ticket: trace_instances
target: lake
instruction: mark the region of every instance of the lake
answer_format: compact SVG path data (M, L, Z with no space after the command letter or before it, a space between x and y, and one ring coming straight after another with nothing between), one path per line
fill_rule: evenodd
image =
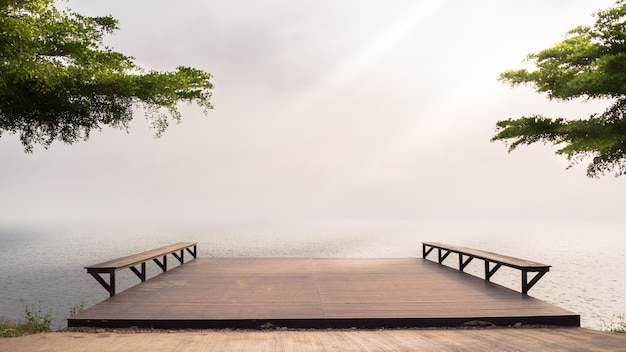
M524 221L360 220L322 220L284 221L236 220L192 221L163 223L77 222L72 223L0 221L0 248L2 268L0 272L0 316L14 319L23 317L22 299L53 314L55 328L65 327L70 308L84 302L87 307L108 298L107 292L85 271L84 266L146 250L179 241L197 241L199 257L236 257L387 258L421 257L421 241L447 242L540 262L552 265L551 271L532 288L529 294L581 315L582 326L601 330L626 311L626 237L624 233L624 220L588 223L581 221ZM520 275L518 270L503 268L491 280L497 283L520 291ZM140 282L129 269L118 275L118 292ZM468 271L480 276L482 272L482 261L470 263ZM149 276L158 273L156 264L149 262ZM455 266L456 258L450 257L448 265Z

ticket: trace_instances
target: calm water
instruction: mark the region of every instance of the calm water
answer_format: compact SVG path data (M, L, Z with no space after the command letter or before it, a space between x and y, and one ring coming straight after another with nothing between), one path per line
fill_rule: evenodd
M55 327L64 327L71 307L83 301L90 306L108 297L105 290L84 270L84 266L180 241L197 241L200 257L421 257L421 241L440 241L473 247L541 262L552 265L552 270L530 291L531 295L580 314L583 326L601 330L618 315L626 313L626 277L623 273L626 268L626 239L623 222L603 223L541 222L528 223L514 222L494 222L398 221L343 220L339 221L266 222L260 221L220 221L162 225L75 223L71 224L45 223L32 224L13 222L0 223L0 248L2 268L0 272L0 317L22 318L24 310L19 299L36 304L40 302L42 310L53 314ZM520 273L504 267L494 277L493 281L519 291ZM139 280L129 271L121 271L118 291L134 285ZM480 262L470 264L470 271L480 274L482 267ZM156 265L150 265L153 274L157 272ZM455 257L449 263L454 266Z

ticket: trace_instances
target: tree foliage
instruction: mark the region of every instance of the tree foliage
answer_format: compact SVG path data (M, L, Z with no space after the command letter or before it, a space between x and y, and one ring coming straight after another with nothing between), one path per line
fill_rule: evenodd
M127 129L136 107L143 105L158 137L167 127L170 120L180 121L181 115L177 107L180 102L195 103L207 110L213 107L210 102L212 86L210 73L188 67L179 67L173 72L146 71L134 64L133 58L114 51L103 44L103 37L118 29L116 20L110 16L90 17L55 7L54 0L0 0L0 136L5 132L19 135L26 152L32 152L34 145L40 144L47 148L55 139L69 144L88 139L91 129L100 130L105 126Z
M595 14L595 23L592 27L580 26L569 31L563 41L550 48L528 55L527 60L535 65L536 69L529 71L525 69L505 71L501 74L500 80L512 86L523 84L533 85L538 93L546 93L549 98L564 101L578 98L589 99L609 99L614 102L606 111L581 119L548 118L540 115L536 115L498 121L495 135L491 141L501 140L507 142L510 152L519 146L540 142L558 145L557 154L563 155L574 164L588 157L592 158L587 168L587 176L598 177L609 172L614 172L617 177L626 174L626 0L617 0L613 7Z

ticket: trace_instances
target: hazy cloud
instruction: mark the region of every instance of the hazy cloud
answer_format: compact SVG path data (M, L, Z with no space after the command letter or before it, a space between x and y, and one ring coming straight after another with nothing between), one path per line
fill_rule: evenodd
M605 103L551 102L527 88L512 89L497 82L499 72L520 66L525 55L556 43L569 28L593 21L589 14L613 2L484 1L479 3L434 1L243 1L214 2L196 1L121 1L91 2L72 0L68 6L88 15L111 14L120 21L120 31L106 40L113 48L135 57L147 69L169 70L183 64L209 70L215 77L214 110L205 118L197 107L183 107L183 124L172 126L161 139L156 140L139 112L129 132L109 130L93 135L89 141L71 146L57 144L29 155L23 153L17 137L5 135L0 140L0 218L242 218L287 217L494 218L591 217L620 216L624 203L622 179L588 180L581 165L566 172L567 163L547 147L535 146L507 154L505 145L488 143L496 120L533 113L573 117L597 112Z

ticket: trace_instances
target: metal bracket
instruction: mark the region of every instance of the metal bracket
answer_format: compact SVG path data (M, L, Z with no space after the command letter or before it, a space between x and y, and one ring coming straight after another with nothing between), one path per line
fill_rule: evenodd
M465 268L474 258L475 257L469 256L468 256L467 260L464 261L463 258L464 255L461 253L459 253L459 269L462 273L463 272Z
M112 298L115 294L116 289L115 270L111 270L109 271L89 271L89 274L91 274L109 293ZM108 273L109 275L109 282L107 282L99 275L102 273Z
M165 254L162 258L162 262L158 260L158 258L153 259L154 262L161 268L163 272L166 272L167 270L167 257Z
M491 262L487 260L485 260L485 279L486 281L490 281L490 278L494 275L496 271L502 267L502 264L497 263L493 268L490 268L490 264Z
M522 270L522 292L523 294L527 294L527 293L539 280L543 276L549 271L547 270L538 271L535 275L531 280L529 283L528 279L527 270Z

